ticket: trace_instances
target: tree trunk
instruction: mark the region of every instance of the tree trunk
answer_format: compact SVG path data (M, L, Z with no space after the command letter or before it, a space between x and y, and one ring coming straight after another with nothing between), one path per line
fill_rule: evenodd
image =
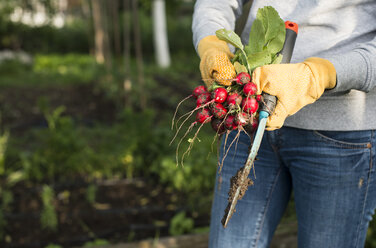
M120 43L121 43L120 38L119 18L119 5L118 0L112 0L111 3L112 20L113 22L113 35L115 56L119 56L121 52L121 48Z
M170 56L168 43L167 28L166 21L165 4L165 0L153 0L153 5L152 9L153 11L153 15L154 42L154 46L156 53L156 59L158 66L163 67L161 68L166 68L170 66Z
M107 17L105 9L105 2L103 5L101 0L92 0L92 6L93 18L95 37L95 55L97 63L106 65L107 69L110 69L112 65L111 58L108 35L108 30L106 26L106 19Z
M94 33L93 14L91 10L91 5L90 0L84 0L81 5L84 18L85 18L89 20L89 27L88 44L89 44L88 51L91 54L95 54L94 42L93 37L94 37Z
M129 94L131 92L132 86L132 82L130 78L130 73L131 69L130 66L130 58L131 28L130 12L131 6L131 0L123 0L124 10L124 17L123 22L124 28L123 32L124 48L124 66L125 76L123 84L124 92L124 103L125 107L129 107L130 105Z
M141 36L139 20L138 1L139 0L132 0L132 8L134 31L134 36L135 50L137 66L138 82L139 90L140 102L140 106L142 110L144 110L146 106L146 97L144 88L145 88L144 78L142 47L141 40Z

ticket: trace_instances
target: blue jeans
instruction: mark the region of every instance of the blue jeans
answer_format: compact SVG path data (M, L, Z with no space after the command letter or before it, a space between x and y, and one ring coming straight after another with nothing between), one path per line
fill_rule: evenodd
M222 172L217 177L211 219L209 248L235 248L268 247L274 232L285 210L292 191L294 195L298 224L298 245L302 248L352 248L364 246L367 228L376 207L376 186L375 169L376 139L374 130L345 132L304 130L294 128L284 127L275 131L265 132L255 165L255 175L251 171L250 176L254 181L254 185L249 187L244 197L237 203L236 210L227 227L223 228L221 222L227 203L230 179L245 162L248 155L250 140L244 133L240 136L237 146L233 144L224 161ZM228 137L226 150L235 136L236 132L232 132ZM221 157L224 155L221 148Z

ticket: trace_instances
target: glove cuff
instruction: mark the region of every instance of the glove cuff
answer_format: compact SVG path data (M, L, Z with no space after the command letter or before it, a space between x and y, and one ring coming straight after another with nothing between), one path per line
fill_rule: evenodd
M331 89L335 87L336 85L336 70L333 64L328 60L316 57L310 57L304 61L304 65L305 63L311 70L315 79L325 89Z
M213 35L209 35L211 36L206 36L205 38L201 39L198 45L197 51L201 59L208 50L214 49L218 51L221 51L225 53L231 58L234 56L231 52L226 42L218 39L217 36Z

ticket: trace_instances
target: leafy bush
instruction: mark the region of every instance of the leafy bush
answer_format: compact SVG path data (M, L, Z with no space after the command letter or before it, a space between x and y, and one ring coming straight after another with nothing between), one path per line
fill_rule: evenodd
M34 59L33 72L42 76L48 76L52 78L59 78L63 77L68 82L90 82L96 79L100 73L104 73L104 68L97 64L93 56L87 55L74 54L70 54L60 55L42 55L40 54L36 55Z
M38 54L34 56L32 65L24 64L16 60L9 60L6 62L0 64L0 72L2 76L0 79L0 85L12 86L17 85L36 85L41 86L45 85L74 84L88 83L100 80L101 77L105 75L105 70L103 66L96 63L94 57L90 55L75 54L72 53L64 55L52 54L47 55L43 54Z
M53 189L49 186L44 184L41 196L43 205L43 208L41 214L41 224L42 228L46 228L47 229L56 231L58 223L57 214L54 207L53 202L55 198L55 194Z
M186 213L184 212L179 212L181 213L177 213L172 219L170 224L169 233L172 235L179 235L190 232L193 230L194 226L194 222L192 218L186 217Z
M367 234L366 244L365 247L368 248L372 248L376 247L376 220L375 218L376 216L374 215L373 219L369 225L369 226Z
M21 161L24 173L26 178L32 181L44 181L53 182L57 179L61 180L83 174L91 169L91 165L87 158L90 158L94 152L87 144L84 138L81 137L78 131L75 127L72 119L62 115L64 108L60 107L55 110L51 113L45 113L48 124L48 129L39 130L35 133L36 137L35 148L31 151L26 151L20 152L21 156Z
M97 239L93 241L90 241L84 244L83 247L84 248L89 248L102 247L110 244L111 243L106 240L102 239Z
M89 53L89 41L90 23L82 19L82 20L77 19L77 20L61 28L57 28L50 25L47 25L35 27L30 26L20 23L16 23L9 21L2 21L0 27L0 49L21 49L33 53L37 52L42 53L64 53L68 52L73 53Z

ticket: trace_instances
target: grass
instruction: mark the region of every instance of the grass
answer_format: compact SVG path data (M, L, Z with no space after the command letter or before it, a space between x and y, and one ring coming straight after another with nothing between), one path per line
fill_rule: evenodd
M92 56L80 54L48 55L38 54L34 56L32 64L23 64L16 60L9 60L0 64L0 72L2 76L0 79L0 86L31 86L42 87L50 85L63 85L89 83L95 80L105 72L103 66L97 64Z

